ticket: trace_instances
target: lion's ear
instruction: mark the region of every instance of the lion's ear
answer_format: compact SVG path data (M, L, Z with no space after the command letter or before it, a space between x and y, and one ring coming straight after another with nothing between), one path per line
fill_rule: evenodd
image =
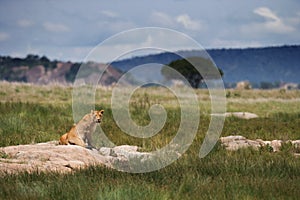
M91 110L91 113L95 112L93 111L95 110Z
M104 112L104 110L101 110L100 113L103 114Z

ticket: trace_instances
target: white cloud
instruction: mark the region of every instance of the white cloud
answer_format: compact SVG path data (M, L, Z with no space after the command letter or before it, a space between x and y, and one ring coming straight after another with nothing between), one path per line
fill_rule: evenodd
M286 20L276 15L273 11L266 7L260 7L253 10L254 13L266 19L265 20L265 21L261 23L255 23L249 24L245 26L242 26L242 29L241 29L243 33L250 33L250 34L254 32L259 33L272 33L283 34L290 33L296 30L295 29L295 28L289 24L288 24Z
M20 27L24 27L24 28L32 26L34 24L33 21L26 19L21 19L17 21L17 23Z
M118 17L119 16L118 13L114 12L110 10L105 10L101 11L101 14L107 17L114 18Z
M280 21L280 18L273 12L268 8L266 7L261 7L254 9L253 13L254 11L254 13L263 17L267 19L270 19L276 21Z
M264 45L285 44L295 44L300 41L300 15L299 4L295 1L283 2L279 0L267 1L262 4L259 0L246 2L230 0L231 4L224 0L215 2L210 0L202 7L199 2L194 1L174 2L170 11L170 1L163 1L156 5L152 2L142 3L138 1L126 2L120 1L118 5L110 1L103 1L100 6L98 1L88 3L80 2L56 1L51 3L47 1L40 1L36 3L32 1L17 4L10 1L0 6L1 14L0 20L2 25L0 31L0 49L2 53L17 51L21 48L25 49L28 42L32 43L33 47L38 47L44 55L56 57L58 52L63 52L66 58L71 57L75 59L87 51L80 46L94 45L121 31L136 27L151 26L156 26L174 29L190 36L200 43L211 48L218 47L258 46L260 42ZM178 44L178 39L168 40L148 37L140 42L148 46L170 42L169 46ZM68 49L61 49L61 46L79 47L71 54ZM52 9L37 12L41 7L50 7ZM123 43L128 43L128 38L124 38ZM186 48L183 44L179 48ZM47 51L53 47L53 51ZM28 9L21 9L27 6Z
M191 19L191 17L187 14L182 14L175 17L173 17L163 12L156 11L151 13L151 21L155 23L155 25L158 25L163 27L174 28L179 26L183 26L185 29L190 30L198 31L202 29L203 28L201 22L196 20Z
M186 29L191 30L201 30L202 27L200 21L192 20L189 15L185 14L181 14L183 15L179 15L176 19L177 22L185 27Z
M106 31L112 32L114 34L118 32L124 31L130 29L135 28L136 26L133 22L127 21L116 21L112 23L108 21L102 21L97 24L97 26Z
M145 28L137 29L132 31L120 33L120 34L105 41L98 46L93 51L93 53L89 54L89 59L96 61L104 62L111 61L116 59L120 59L120 55L123 58L156 53L164 51L175 51L182 50L199 49L198 44L185 35L169 29Z
M70 30L69 27L66 26L66 25L59 23L46 22L42 24L44 25L42 26L46 29L45 30L52 32L57 32L55 33L62 32L68 32Z
M9 39L10 37L10 35L9 34L4 32L0 32L0 41L5 41Z

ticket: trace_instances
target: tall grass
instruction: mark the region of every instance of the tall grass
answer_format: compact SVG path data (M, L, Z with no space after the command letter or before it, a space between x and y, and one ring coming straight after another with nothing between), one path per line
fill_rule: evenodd
M264 148L257 151L250 149L245 149L234 152L228 152L218 143L206 158L199 159L198 153L210 121L209 109L205 107L209 104L208 92L202 90L197 91L202 104L200 124L197 135L189 149L178 160L166 167L154 172L138 174L133 174L121 172L101 166L91 167L66 174L37 172L30 174L26 172L14 175L0 174L0 199L299 199L300 193L300 159L295 157L291 154L289 146L285 146L281 152L273 153ZM23 144L56 140L71 127L73 123L71 106L70 102L71 90L67 87L58 87L43 91L53 99L48 100L39 94L45 89L37 86L11 85L7 84L6 89L0 88L0 146ZM247 120L239 119L232 117L226 119L222 135L242 135L252 139L261 138L266 140L279 139L300 139L300 102L296 100L300 96L294 92L296 101L274 101L273 91L267 91L266 98L270 98L272 102L263 101L259 100L264 93L260 91L247 91L247 95L254 99L258 95L258 100L254 103L247 100L244 92L238 97L229 97L229 111L258 111L262 118ZM153 137L146 139L137 138L124 134L117 126L113 118L108 99L111 91L99 88L97 102L106 111L101 127L108 138L117 145L126 144L138 145L145 151L151 151L164 146L173 138L180 122L180 111L176 106L176 99L171 95L154 90L143 90L133 96L130 107L133 120L138 124L144 125L149 124L148 107L155 103L165 103L168 116L168 120L163 130ZM271 112L265 114L266 109ZM0 157L7 156L0 153ZM5 92L18 90L12 93ZM102 95L104 103L100 100ZM25 95L27 90L31 91ZM64 101L62 97L67 97Z
M5 146L12 145L33 143L49 141L50 140L57 140L59 136L69 130L73 122L72 123L71 107L68 105L52 106L54 105L42 105L35 103L21 103L8 102L4 103L0 103L0 146Z
M142 199L211 199L287 199L297 199L300 194L299 188L300 174L300 161L285 152L277 154L261 151L247 150L243 150L236 152L226 152L218 145L213 152L203 159L197 158L198 146L193 144L193 147L181 158L170 166L154 172L142 174L131 174L117 171L103 167L93 167L70 174L65 175L52 173L51 174L39 173L30 174L24 173L17 175L5 175L0 183L0 194L3 199L11 198L20 199Z
M293 113L289 114L285 113L277 113L269 116L270 117L265 117L248 120L239 119L231 117L226 119L225 122L222 135L224 136L233 135L241 135L251 139L257 139L259 138L265 140L272 140L276 139L288 141L286 140L296 140L300 138L300 113Z

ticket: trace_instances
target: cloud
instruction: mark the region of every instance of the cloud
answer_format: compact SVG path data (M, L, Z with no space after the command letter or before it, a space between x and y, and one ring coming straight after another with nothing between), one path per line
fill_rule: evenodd
M98 23L97 22L98 27L104 30L114 34L118 32L124 31L130 29L135 28L136 26L133 22L127 21L116 21L112 23L113 22L107 21L102 21Z
M34 24L33 21L26 19L21 19L17 21L18 26L25 28L32 26Z
M270 19L276 21L280 21L280 18L276 16L276 14L272 12L269 8L265 7L261 7L254 9L253 13L254 11L254 13L263 17L267 19Z
M105 10L101 11L101 14L107 17L114 18L118 17L119 16L118 13L114 12L110 10Z
M202 27L200 21L192 20L189 15L185 14L181 14L183 15L179 15L176 19L177 22L185 27L186 29L191 30L201 30Z
M263 22L259 23L255 23L249 24L245 26L242 26L242 32L246 33L250 33L250 34L254 32L259 33L268 33L285 34L290 33L295 31L295 28L289 24L288 24L286 20L276 15L273 11L266 7L260 7L253 10L254 13L264 18L266 20Z
M156 11L151 14L151 21L155 23L157 26L157 24L161 26L171 28L175 28L179 26L183 26L185 29L190 30L198 31L202 29L203 28L201 22L196 20L192 20L188 14L182 14L175 17L173 17L163 12Z
M10 35L4 32L0 32L0 42L3 41L5 41L9 39L10 37Z
M173 31L169 29L161 28L139 28L132 31L124 32L117 35L117 37L113 37L105 41L95 48L89 58L90 59L95 61L106 62L112 61L116 59L120 59L129 58L135 56L146 55L148 54L159 53L163 51L169 51L171 52L181 50L192 50L199 49L198 43L188 37L184 34L181 34L176 31Z
M57 32L55 33L64 32L68 32L70 30L69 27L66 26L66 25L59 23L58 23L47 22L43 23L43 26L45 30L52 32Z
M63 1L37 1L30 0L25 2L14 3L14 1L7 1L0 6L0 22L1 26L0 33L0 51L7 54L18 51L29 43L34 47L40 49L41 53L54 58L58 56L57 52L63 52L65 57L75 59L87 51L82 47L96 45L117 33L131 28L149 26L156 26L174 29L190 36L203 45L210 48L221 47L258 46L260 42L264 45L285 44L299 44L300 16L299 3L295 1L284 2L280 0L267 1L262 4L259 0L243 2L234 0L209 1L203 6L195 0L189 1L175 0L163 1L156 5L152 2L130 1L119 1L117 5L110 1L100 2L94 0L88 3ZM166 43L163 38L159 41L154 37L148 37L139 42L149 45ZM67 48L62 50L62 46L67 47L79 47L71 54ZM175 37L168 46L179 44ZM123 44L128 43L128 38L124 38ZM179 48L186 48L182 44ZM138 38L134 36L133 41ZM50 8L45 10L40 8ZM53 51L48 51L49 47ZM169 8L172 3L172 9Z
M153 22L161 26L172 27L176 24L175 23L172 17L165 13L164 12L154 11L151 15L150 17L152 22Z

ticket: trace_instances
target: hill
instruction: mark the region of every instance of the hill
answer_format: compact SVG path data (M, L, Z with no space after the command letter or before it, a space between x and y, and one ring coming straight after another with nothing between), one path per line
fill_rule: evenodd
M25 58L14 58L7 56L0 56L0 80L26 82L38 84L47 84L53 82L57 82L63 84L70 83L74 81L77 73L82 63L77 63L58 61L51 61L45 56L40 57L36 55L29 55ZM97 78L99 73L105 71L103 70L107 67L107 68L102 77L99 84L106 85L110 85L118 80L122 73L111 66L108 66L105 64L92 62L84 63L89 69L86 73L86 81Z
M212 58L218 67L223 70L224 74L223 78L225 83L233 83L244 80L248 80L252 83L258 84L262 82L291 82L300 83L300 48L299 44L294 46L287 46L273 47L257 48L235 49L213 49L207 50L208 53ZM131 58L113 62L111 64L115 67L123 71L127 71L136 66L148 63L154 63L167 64L180 58L176 53L165 52L157 54ZM180 54L189 57L197 55L202 52L192 51L180 51ZM155 79L162 74L156 74L152 75L157 77L151 77Z
M300 83L300 45L292 46L269 47L261 48L231 49L211 49L207 51L216 64L224 73L223 80L227 86L231 86L240 81L247 80L251 82L255 87L263 84L269 87L268 83L272 83L277 86L281 83ZM14 58L7 56L0 56L0 80L28 82L40 84L46 84L51 82L70 83L74 81L78 70L82 63L77 63L58 61L57 60L51 61L45 56L40 57L36 55L29 55L25 58ZM127 59L115 61L110 64L100 81L101 85L110 85L118 80L122 73L126 72L135 67L140 65L147 64L147 67L133 76L140 79L151 80L160 80L164 78L161 73L161 67L173 61L182 58L175 53L188 57L203 55L203 52L195 51L166 52L143 56L135 57ZM92 70L91 79L99 78L94 75L104 70L107 65L102 63L88 62L87 64Z

